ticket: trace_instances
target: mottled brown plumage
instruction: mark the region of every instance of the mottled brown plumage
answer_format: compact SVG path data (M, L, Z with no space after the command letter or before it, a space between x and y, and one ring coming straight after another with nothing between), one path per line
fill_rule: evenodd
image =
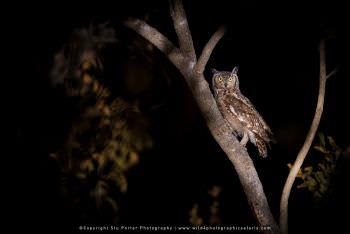
M232 72L222 71L217 71L213 68L213 85L214 95L219 109L223 116L233 129L233 133L241 137L242 137L241 143L245 145L249 139L257 148L262 157L267 157L267 149L266 145L274 141L273 134L269 127L249 100L240 92L237 72L238 68L236 66Z

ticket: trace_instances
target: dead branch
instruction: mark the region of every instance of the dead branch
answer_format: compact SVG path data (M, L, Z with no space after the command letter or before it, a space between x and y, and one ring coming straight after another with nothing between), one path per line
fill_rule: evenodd
M219 111L214 98L210 90L209 85L203 74L204 69L213 49L224 33L223 28L219 29L212 37L205 47L198 63L196 61L192 38L188 25L187 20L182 4L180 0L175 0L174 4L170 3L170 10L176 32L179 42L180 48L175 47L168 39L155 29L143 21L136 19L129 19L123 24L130 28L148 40L164 53L168 58L179 70L184 77L195 99L209 129L214 138L231 161L238 175L249 204L257 221L260 226L268 226L272 229L265 232L272 233L279 233L279 228L272 215L259 177L252 161L246 149L239 143Z

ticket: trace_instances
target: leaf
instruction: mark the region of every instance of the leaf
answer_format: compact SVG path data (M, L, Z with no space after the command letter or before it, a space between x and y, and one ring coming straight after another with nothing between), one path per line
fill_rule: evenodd
M325 194L323 193L327 192L328 188L327 184L321 183L320 186L319 191L321 194Z
M136 165L139 161L139 154L136 152L130 152L129 156L128 157L128 168L130 168L132 166Z
M93 82L93 86L92 90L94 93L98 93L97 92L99 88L99 84L98 81L94 80Z
M341 149L338 149L338 151L337 149L335 153L336 157L336 161L339 157L343 152ZM345 156L345 151L344 154Z
M80 165L81 170L83 171L92 172L94 169L94 165L91 159L87 159L87 160L82 161Z
M95 187L91 192L92 196L96 198L101 198L107 195L108 193L109 187L107 183L101 180L98 180L98 181Z
M95 154L94 157L95 155L98 166L98 170L100 170L104 168L107 162L105 155L101 154Z
M320 145L316 145L315 147L314 145L314 149L315 149L321 152L326 154L327 153L329 152L325 149L327 148L324 148L324 147Z
M58 155L56 153L52 153L48 155L50 156L49 157L55 160L58 160Z
M322 132L318 132L318 136L320 141L321 147L322 145L324 149L326 147L325 144L325 137L323 133Z
M307 188L308 186L306 182L303 183L299 185L297 185L298 190L299 189L303 188Z
M203 222L203 218L200 217L198 213L198 209L199 207L198 203L195 203L190 211L190 215L189 213L190 218L189 222L194 226L198 226L202 225L204 221Z
M307 166L309 167L305 167L304 170L304 174L308 174L308 175L312 173L313 169L313 166Z
M217 186L213 186L208 192L212 197L216 198L220 195L221 189L221 187L216 185Z
M309 177L307 181L304 183L306 183L309 190L309 191L313 192L316 191L317 185L318 184L316 180L314 178L310 177Z
M331 146L332 146L333 150L336 150L341 149L339 147L335 142L335 141L332 136L328 136L327 139L328 137L328 141Z
M111 196L106 196L105 198L105 202L107 202L112 208L115 213L118 209L118 206L115 200L110 197Z
M81 172L80 172L76 174L76 177L79 179L86 179L86 174Z
M127 179L126 179L125 175L121 172L115 172L114 174L116 182L115 180L115 182L118 187L119 187L120 191L120 192L125 193L126 193L128 185Z
M324 158L325 160L326 161L330 163L335 163L334 160L334 159L333 155L329 153L330 154L326 154Z
M318 163L318 165L317 163L318 169L322 169L320 170L324 172L325 170L326 172L326 166L322 163Z
M84 74L83 77L83 81L85 84L89 84L92 83L93 80L91 76L87 74Z
M299 169L299 170L296 177L299 178L304 179L304 175L301 169Z
M326 179L325 178L324 173L323 173L320 171L319 171L315 173L315 177L317 181L321 184L325 184L326 183Z

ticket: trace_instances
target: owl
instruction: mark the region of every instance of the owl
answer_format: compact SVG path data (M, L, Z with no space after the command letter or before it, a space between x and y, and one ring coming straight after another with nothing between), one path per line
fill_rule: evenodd
M232 128L234 135L241 137L241 144L245 146L249 140L256 146L261 156L265 158L267 155L267 146L271 142L275 142L272 131L250 101L241 92L239 88L239 82L237 74L238 67L235 67L232 72L226 71L219 71L212 69L213 74L212 85L216 101L219 109L224 118Z

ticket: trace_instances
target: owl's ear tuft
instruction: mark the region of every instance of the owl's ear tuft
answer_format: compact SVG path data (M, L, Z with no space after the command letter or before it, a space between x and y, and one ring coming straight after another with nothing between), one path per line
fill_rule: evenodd
M235 66L232 71L231 73L232 75L235 74L236 75L238 71L238 68L240 67L236 66Z
M213 68L211 70L213 74L214 75L219 72L219 71Z

